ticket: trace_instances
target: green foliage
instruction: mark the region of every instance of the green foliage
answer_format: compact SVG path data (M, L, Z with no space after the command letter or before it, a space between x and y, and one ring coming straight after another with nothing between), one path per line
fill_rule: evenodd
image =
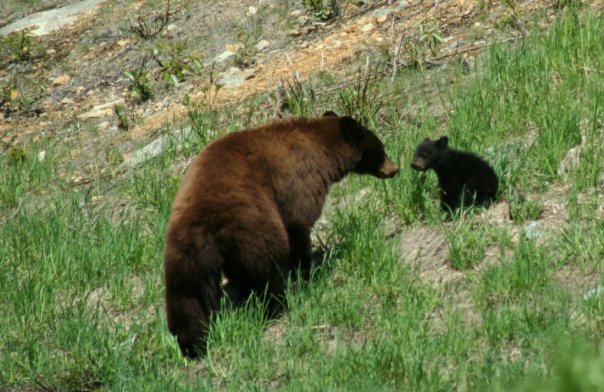
M380 95L381 87L381 81L383 77L383 68L379 65L368 65L364 72L359 68L356 79L353 86L346 88L339 92L338 101L338 108L341 115L346 115L354 117L360 122L364 124L368 124L369 120L377 114L382 105L382 99Z
M185 81L189 75L198 75L203 68L199 55L187 53L187 45L186 41L171 41L167 47L164 45L159 45L152 50L152 57L159 67L159 73L162 80L168 81L178 88L179 83Z
M148 77L148 71L146 67L146 58L143 60L141 65L138 69L124 72L124 76L130 81L129 89L131 93L129 97L130 101L134 103L140 103L145 102L151 99L155 96L151 83Z
M303 0L304 5L310 10L317 19L322 20L328 20L335 17L339 15L340 11L339 9L338 0Z
M470 218L463 218L455 222L453 227L446 234L448 245L448 257L452 267L457 270L469 270L483 261L485 254L485 248L487 244L487 234L482 227L477 227L476 223Z
M0 84L0 108L6 118L11 117L15 114L19 114L31 110L43 98L47 88L44 82L36 80L18 72L14 72L6 81Z
M45 54L46 50L45 46L35 41L34 35L27 30L20 30L22 31L12 33L5 37L0 35L0 65L4 63L25 62L38 58Z

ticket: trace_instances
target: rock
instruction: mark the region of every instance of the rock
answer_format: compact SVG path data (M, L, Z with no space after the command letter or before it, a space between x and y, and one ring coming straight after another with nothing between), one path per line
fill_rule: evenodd
M351 24L346 26L342 29L347 33L352 33L358 30L358 24Z
M5 36L13 32L29 29L32 34L36 36L41 36L62 28L79 20L81 14L91 11L106 0L86 0L78 3L55 9L51 9L46 11L35 13L0 28L0 36Z
M62 75L52 80L52 85L55 86L61 86L66 85L70 82L71 78L69 75L65 74Z
M306 41L303 41L300 45L301 48L307 48L309 45L310 44Z
M582 146L575 146L568 151L566 155L561 162L558 168L558 175L561 175L565 173L568 173L575 170L578 166L580 162L580 158L582 150Z
M46 156L46 151L44 150L42 151L41 151L37 154L37 158L39 162L43 162L45 160Z
M78 119L83 120L94 118L101 118L109 116L113 114L115 104L116 105L122 104L126 101L123 99L118 99L118 100L95 106L90 110L77 116Z
M236 67L232 67L223 73L222 73L218 81L224 88L232 88L237 87L244 83L244 81L250 78L254 74L254 70L249 69L241 70Z
M531 239L536 239L542 236L543 233L540 227L540 223L536 221L533 221L524 226L523 231L526 238Z
M107 121L103 121L97 125L97 127L98 131L103 132L107 131L108 127L109 129L110 123Z
M227 44L225 47L226 51L234 52L235 53L242 49L245 46L239 43L234 43L236 44Z
M116 43L118 46L123 48L124 47L126 46L131 42L127 39L121 39L116 42Z
M158 138L141 149L136 151L131 157L125 160L119 165L118 170L120 172L137 166L148 160L161 154L165 150L166 146L175 144L179 145L183 143L192 132L192 128L188 127L177 131L171 135L163 135Z
M379 9L375 10L370 13L370 16L377 17L382 17L386 16L386 17L392 13L392 10L388 8L384 8L386 9Z
M303 15L304 12L301 10L295 10L290 13L290 16L294 17L298 17L302 15Z
M250 6L248 9L248 11L246 13L247 16L251 16L256 15L257 11L257 8L253 6Z
M588 300L597 300L604 292L604 286L597 286L597 287L586 291L583 296L583 299L587 301Z
M76 103L71 99L66 97L62 99L60 103L63 105L72 105Z
M289 36L294 37L298 37L302 36L303 33L304 32L298 29L293 29L288 32L288 34Z
M303 15L299 17L298 17L296 21L296 22L298 25L299 26L304 26L308 24L310 20L308 16Z
M266 40L261 40L255 45L255 49L258 51L261 51L265 49L270 46L270 42Z
M374 30L377 27L374 24L370 23L369 23L362 26L361 31L366 32Z
M389 19L389 15L383 15L376 18L376 22L379 24L383 24L384 23Z
M210 63L220 63L235 55L237 53L230 51L227 50L222 53L214 58Z

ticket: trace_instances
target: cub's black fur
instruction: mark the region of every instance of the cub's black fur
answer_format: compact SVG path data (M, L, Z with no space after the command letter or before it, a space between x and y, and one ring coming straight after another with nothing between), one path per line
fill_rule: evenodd
M462 206L478 205L487 206L495 199L498 188L498 178L492 167L484 160L473 153L456 150L448 147L448 138L444 136L437 140L431 140L427 138L417 147L411 163L412 168L419 171L424 171L432 169L436 172L441 192L441 208L446 211L454 211Z

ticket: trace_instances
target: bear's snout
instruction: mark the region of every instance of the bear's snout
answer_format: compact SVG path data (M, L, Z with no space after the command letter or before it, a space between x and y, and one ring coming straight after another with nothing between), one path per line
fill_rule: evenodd
M410 164L411 168L418 171L422 171L425 170L425 163L422 159L418 158L415 158Z
M398 173L399 169L397 165L392 162L388 157L385 157L384 164L383 162L382 166L379 171L381 177L386 178L390 178L394 176Z

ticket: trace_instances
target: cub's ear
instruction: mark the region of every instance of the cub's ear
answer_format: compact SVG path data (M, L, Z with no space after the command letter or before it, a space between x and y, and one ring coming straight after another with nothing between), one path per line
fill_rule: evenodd
M345 140L352 142L357 142L361 139L362 135L362 127L357 121L352 118L348 116L343 116L345 117L340 117L340 126L341 132Z
M436 146L439 148L446 148L448 145L448 137L446 136L442 136L441 138L436 141Z
M325 117L338 117L338 115L334 112L330 110L323 113L324 118Z

